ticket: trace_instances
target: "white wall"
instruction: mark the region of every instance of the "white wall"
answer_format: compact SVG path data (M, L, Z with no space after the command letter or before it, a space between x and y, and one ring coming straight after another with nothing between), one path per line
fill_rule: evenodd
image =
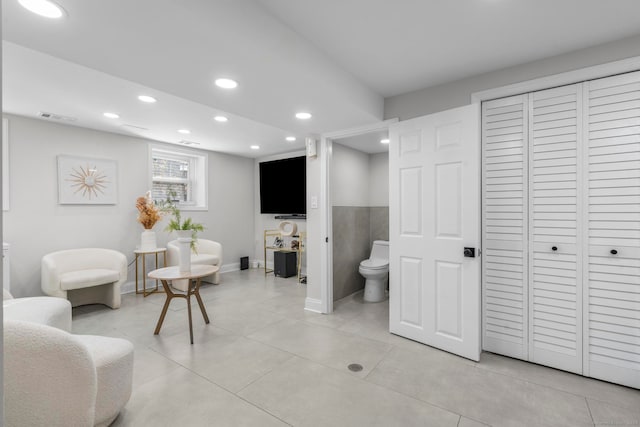
M148 159L150 141L142 139L10 115L6 115L9 120L10 208L3 216L4 240L11 244L11 289L16 297L40 295L40 262L43 255L56 250L83 247L102 247L116 249L125 254L130 262L134 259L133 251L138 244L142 227L136 220L135 199L146 192L150 184ZM209 170L209 211L184 212L196 221L204 224L207 229L198 236L222 242L224 251L224 269L237 268L240 255L250 253L253 241L253 160L224 154L201 151L208 154ZM118 169L118 200L116 205L60 205L57 201L57 172L56 155L67 154L116 160ZM159 245L163 245L173 237L162 231L166 223L166 219L154 227ZM135 280L132 265L129 270L129 281Z
M369 207L369 187L370 183L369 162L369 154L347 147L334 142L331 161L331 179L330 179L332 203L333 206L346 206Z
M333 146L331 165L331 188L332 206L382 207L388 205L389 196L388 153L368 154L334 142Z
M385 99L384 114L385 119L394 118L404 120L470 104L472 93L569 71L632 57L640 56L640 35L638 35L609 43L504 69L396 96Z
M389 206L389 156L388 152L380 153L369 155L369 206L374 207L384 207Z

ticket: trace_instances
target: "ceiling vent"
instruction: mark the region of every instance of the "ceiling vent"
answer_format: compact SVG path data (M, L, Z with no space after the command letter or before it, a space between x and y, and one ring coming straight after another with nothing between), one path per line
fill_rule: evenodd
M124 124L121 126L125 127L141 131L147 131L150 129L139 126L128 124Z
M200 143L191 141L181 140L183 141L179 141L180 144L190 146L196 145L200 145Z
M38 111L38 117L39 117L50 120L65 121L73 122L77 120L78 119L74 117L61 115L53 113L45 112L40 111L39 113Z

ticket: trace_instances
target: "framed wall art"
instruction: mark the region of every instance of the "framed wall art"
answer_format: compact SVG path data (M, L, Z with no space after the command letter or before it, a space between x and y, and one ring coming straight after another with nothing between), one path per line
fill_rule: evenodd
M112 205L117 203L117 164L115 160L100 159L63 155L59 155L57 159L58 165L58 204L108 204Z

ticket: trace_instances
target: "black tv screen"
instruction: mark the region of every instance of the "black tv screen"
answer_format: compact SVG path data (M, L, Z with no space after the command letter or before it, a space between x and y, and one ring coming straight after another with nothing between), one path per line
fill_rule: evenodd
M306 157L297 157L259 163L260 185L260 210L262 214L295 214L302 215L306 214Z

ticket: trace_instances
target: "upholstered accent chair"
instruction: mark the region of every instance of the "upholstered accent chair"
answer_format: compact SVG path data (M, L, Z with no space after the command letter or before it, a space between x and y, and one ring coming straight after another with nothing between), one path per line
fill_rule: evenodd
M132 387L133 361L133 345L127 340L107 337L71 334L71 303L65 299L49 297L13 298L5 291L3 295L4 325L4 407L5 423L6 427L33 426L107 426L113 422L129 399Z
M192 248L191 257L191 263L198 265L212 265L220 267L222 266L223 251L221 244L215 241L198 238L195 243L195 247ZM174 240L167 243L168 265L175 266L179 265L179 246L177 240ZM214 284L220 284L220 272L218 271L212 275L210 281ZM202 280L209 281L207 277Z
M69 299L74 307L81 305L97 303L104 304L114 309L119 308L121 303L121 285L127 280L127 260L124 254L114 250L99 248L82 248L58 251L48 254L42 258L41 269L41 288L46 295Z

